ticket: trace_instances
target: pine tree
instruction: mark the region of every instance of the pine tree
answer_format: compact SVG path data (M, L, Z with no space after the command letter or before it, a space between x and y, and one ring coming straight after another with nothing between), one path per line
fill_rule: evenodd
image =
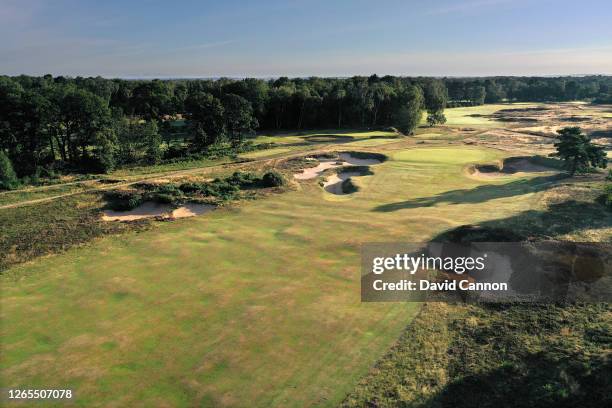
M592 167L606 168L607 164L607 159L605 150L600 146L593 144L587 136L582 133L580 127L567 127L558 131L558 140L554 145L558 152L552 155L558 157L565 161L566 167L572 176L577 172L583 172Z

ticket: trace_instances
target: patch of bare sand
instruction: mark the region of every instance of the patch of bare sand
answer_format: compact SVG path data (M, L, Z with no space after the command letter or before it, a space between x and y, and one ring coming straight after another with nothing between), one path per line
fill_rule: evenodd
M294 174L294 178L301 180L305 180L315 178L321 174L326 170L332 168L340 167L345 164L336 159L320 159L317 166L304 169L301 173Z
M346 172L342 172L339 174L331 174L323 184L324 189L328 192L334 194L338 195L342 195L346 194L343 189L343 182L348 179L352 177L361 176L362 174L358 172L352 172L348 171Z
M176 209L172 213L172 218L183 218L197 216L213 210L216 208L214 205L206 204L188 203Z
M360 158L355 157L347 153L340 153L338 159L319 159L319 163L317 166L304 169L301 173L294 174L294 178L301 180L305 180L315 178L321 175L326 169L348 166L367 166L381 163L381 161L376 159Z
M172 218L182 218L196 216L213 210L216 206L207 204L189 203L175 209L170 204L162 204L151 202L146 202L134 209L127 211L119 211L107 210L103 212L102 221L131 221L148 218L161 218L165 219Z

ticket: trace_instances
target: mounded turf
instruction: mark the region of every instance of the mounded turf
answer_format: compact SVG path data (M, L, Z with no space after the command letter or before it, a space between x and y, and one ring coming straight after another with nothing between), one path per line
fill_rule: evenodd
M298 190L187 220L162 224L150 231L100 239L90 245L10 269L2 278L1 317L2 386L34 388L75 388L76 404L82 406L231 406L235 405L270 406L338 405L375 361L383 355L418 311L418 304L361 304L359 300L359 244L370 241L424 241L455 225L503 218L534 207L547 182L536 175L501 182L472 180L464 175L466 164L496 161L503 156L499 151L466 147L445 147L387 151L391 160L372 167L375 175L360 177L360 191L340 200L322 190L315 181L302 184Z

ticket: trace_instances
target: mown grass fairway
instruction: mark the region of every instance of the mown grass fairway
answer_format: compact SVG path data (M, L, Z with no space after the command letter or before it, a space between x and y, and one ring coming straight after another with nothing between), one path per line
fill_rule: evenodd
M391 160L372 167L375 175L359 178L363 189L349 197L335 200L313 181L294 191L187 220L160 224L151 231L101 239L87 246L9 269L2 278L2 386L38 388L74 388L78 406L228 406L232 405L273 406L337 405L395 340L418 311L418 304L361 304L359 298L359 244L368 241L425 241L444 230L462 224L508 217L536 206L540 192L548 185L535 174L527 179L481 181L465 177L465 164L489 162L503 157L503 153L488 149L458 146L441 148L385 149Z
M492 120L483 116L492 114L500 110L509 108L522 109L538 106L540 104L528 103L514 103L510 104L491 104L476 106L451 108L444 111L447 119L446 124L452 126L468 126L481 127L504 126L504 123Z

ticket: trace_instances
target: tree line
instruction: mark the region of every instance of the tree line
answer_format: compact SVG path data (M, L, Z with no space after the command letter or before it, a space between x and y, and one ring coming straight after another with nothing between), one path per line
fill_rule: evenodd
M12 167L17 178L56 172L106 172L120 165L154 163L164 160L206 154L212 147L224 145L237 150L255 130L370 128L394 127L409 135L420 122L423 110L427 112L426 119L430 125L445 122L443 111L448 106L474 105L503 101L528 101L588 99L605 103L609 101L612 78L601 76L562 78L417 78L386 76L339 78L281 78L266 80L249 78L240 80L224 78L213 80L133 80L53 76L32 77L23 75L14 77L0 76L0 163L0 167ZM182 143L169 143L172 138L180 138Z
M448 91L448 107L461 106L472 106L486 103L509 102L556 102L580 100L590 100L594 102L603 104L612 103L612 76L585 76L583 77L499 77L477 78L449 78L444 80Z

